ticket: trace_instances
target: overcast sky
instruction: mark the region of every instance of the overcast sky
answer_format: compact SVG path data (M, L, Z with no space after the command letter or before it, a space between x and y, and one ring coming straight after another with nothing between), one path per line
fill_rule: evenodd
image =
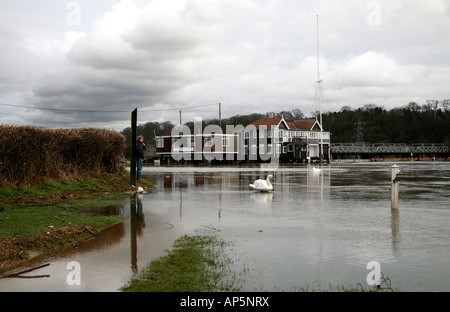
M188 107L182 111L182 122L193 121L194 117L217 118L220 101L224 118L239 114L260 113L299 109L307 116L320 109L317 99L316 16L319 15L320 69L322 80L323 112L338 111L344 106L358 108L370 103L389 109L406 105L412 101L422 105L429 99L443 100L450 97L450 0L387 0L377 1L345 0L321 1L291 0L99 0L95 1L27 0L1 0L0 5L0 124L45 126L49 128L94 127L122 130L130 125L130 112L138 107L138 123L143 124L149 121L179 121L179 108Z

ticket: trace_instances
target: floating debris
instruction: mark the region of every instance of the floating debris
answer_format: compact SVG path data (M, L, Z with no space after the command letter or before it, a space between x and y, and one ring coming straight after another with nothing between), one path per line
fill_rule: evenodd
M218 229L211 224L208 226L201 226L207 228L208 228L212 230L219 231L223 231L219 229Z

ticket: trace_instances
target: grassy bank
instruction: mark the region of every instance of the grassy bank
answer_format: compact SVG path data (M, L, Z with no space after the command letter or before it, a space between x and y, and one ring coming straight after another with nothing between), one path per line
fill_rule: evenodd
M37 203L50 202L54 201L59 202L70 201L68 200L92 197L94 195L116 192L120 192L129 189L129 179L128 174L110 174L106 173L100 175L96 174L85 177L59 181L50 180L36 185L32 187L0 187L0 200L1 206L22 206Z
M49 181L31 188L0 188L0 272L5 271L37 255L62 247L66 246L87 238L104 229L123 220L124 219L113 211L119 209L127 198L130 191L129 178L128 174L115 175L109 174L95 175L85 179L77 179L61 182Z
M239 280L230 268L232 262L226 255L225 248L229 245L216 237L204 236L189 236L185 235L177 240L168 254L152 262L138 277L132 278L130 282L121 289L123 292L206 292L229 291L239 291Z

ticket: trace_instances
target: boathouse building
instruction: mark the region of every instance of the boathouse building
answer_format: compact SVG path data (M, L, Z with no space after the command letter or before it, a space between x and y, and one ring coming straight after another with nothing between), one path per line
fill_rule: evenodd
M216 131L204 131L194 134L175 131L171 136L156 136L156 153L159 158L190 161L209 161L213 160L224 161L271 162L312 162L319 161L322 153L324 160L330 160L330 133L323 130L317 119L310 119L288 122L282 117L261 118L245 126L234 126L232 133L223 134L220 128Z

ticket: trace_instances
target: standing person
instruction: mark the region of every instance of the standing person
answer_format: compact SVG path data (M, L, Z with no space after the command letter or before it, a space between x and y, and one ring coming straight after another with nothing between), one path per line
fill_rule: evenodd
M144 153L145 147L145 143L143 143L144 137L141 135L137 137L136 148L137 168L137 181L141 182L141 172L143 167Z

